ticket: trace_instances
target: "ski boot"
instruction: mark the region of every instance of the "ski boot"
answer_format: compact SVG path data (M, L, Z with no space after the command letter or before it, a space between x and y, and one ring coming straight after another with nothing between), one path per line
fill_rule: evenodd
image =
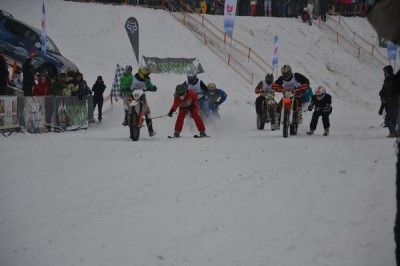
M313 135L314 134L314 130L312 129L311 129L306 133L309 135Z
M156 130L155 132L152 125L152 121L151 119L146 117L146 121L145 119L147 125L149 136L152 137L156 135Z
M326 128L324 131L323 136L328 136L329 134L329 128Z

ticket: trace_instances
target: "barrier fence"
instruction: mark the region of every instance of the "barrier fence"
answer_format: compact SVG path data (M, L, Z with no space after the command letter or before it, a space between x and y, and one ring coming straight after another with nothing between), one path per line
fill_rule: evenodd
M51 130L58 131L64 131L81 129L85 129L89 127L89 121L93 121L93 96L85 97L81 100L74 96L70 96L66 97L62 96L37 96L33 97L13 96L0 96L0 131L4 132L13 130L23 128L30 133L44 133Z

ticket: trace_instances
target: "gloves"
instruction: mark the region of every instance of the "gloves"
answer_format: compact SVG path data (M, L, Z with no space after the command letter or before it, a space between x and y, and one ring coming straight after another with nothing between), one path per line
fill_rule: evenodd
M155 90L156 92L158 88L155 86L153 86L151 91L155 92Z
M313 107L314 106L310 105L308 107L308 111L312 111Z
M170 117L174 116L173 115L174 110L171 108L167 115Z
M383 113L383 109L380 109L378 113L378 115L382 115Z

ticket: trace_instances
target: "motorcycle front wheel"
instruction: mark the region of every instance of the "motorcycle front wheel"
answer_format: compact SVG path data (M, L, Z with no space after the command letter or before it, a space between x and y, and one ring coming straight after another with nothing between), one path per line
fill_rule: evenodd
M286 138L288 137L289 123L289 119L290 111L285 109L284 111L283 118L283 137Z
M129 116L130 137L132 140L133 141L138 141L140 134L140 128L138 124L138 115L133 109Z

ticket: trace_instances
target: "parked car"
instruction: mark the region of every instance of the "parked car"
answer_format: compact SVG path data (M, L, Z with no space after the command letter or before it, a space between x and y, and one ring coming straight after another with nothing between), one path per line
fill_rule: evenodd
M62 56L54 42L47 35L46 44L46 53L41 51L41 31L16 19L9 13L3 10L0 10L0 49L2 49L7 61L11 66L16 61L18 65L22 65L25 60L29 57L33 57L33 62L37 72L46 73L51 76L56 76L62 72L75 71L79 71L76 65L66 58Z

